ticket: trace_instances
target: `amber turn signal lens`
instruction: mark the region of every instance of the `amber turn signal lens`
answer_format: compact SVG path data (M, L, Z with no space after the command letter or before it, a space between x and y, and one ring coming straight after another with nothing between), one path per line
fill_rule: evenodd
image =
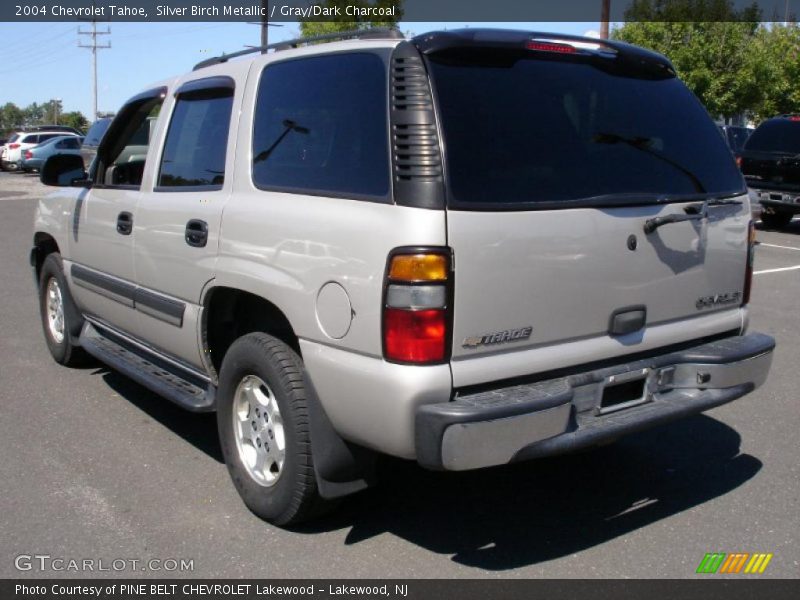
M447 280L448 264L448 259L446 255L440 254L416 254L412 255L397 255L392 258L389 273L389 278L396 281L443 281Z

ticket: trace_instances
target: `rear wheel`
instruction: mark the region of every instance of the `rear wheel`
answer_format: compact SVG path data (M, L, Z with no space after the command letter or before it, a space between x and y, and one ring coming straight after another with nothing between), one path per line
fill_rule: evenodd
M792 220L793 214L789 212L779 211L769 207L765 207L762 211L761 218L762 223L767 227L777 229L787 227Z
M263 519L282 526L297 524L319 514L326 507L317 490L312 456L307 399L302 373L302 362L295 352L281 341L265 333L250 333L234 342L224 357L220 372L217 419L221 446L230 475L238 492L250 510Z
M52 253L46 257L42 266L39 283L39 297L40 313L44 334L50 353L57 362L66 366L75 366L85 362L86 354L74 341L79 335L83 320L71 296L63 274L61 258L58 253Z

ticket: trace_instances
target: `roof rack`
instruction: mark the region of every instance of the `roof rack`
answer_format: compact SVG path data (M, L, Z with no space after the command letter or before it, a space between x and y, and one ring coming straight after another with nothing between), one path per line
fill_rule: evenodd
M298 38L261 46L254 47L202 61L194 66L195 70L226 62L230 59L255 53L265 52L269 50L279 51L289 49L316 42L326 42L350 39L404 39L404 35L396 28L371 28L369 29L353 30Z

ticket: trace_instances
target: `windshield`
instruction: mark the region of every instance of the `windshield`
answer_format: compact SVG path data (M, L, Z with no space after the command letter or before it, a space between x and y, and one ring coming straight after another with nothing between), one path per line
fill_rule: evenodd
M781 118L767 121L761 124L749 138L745 145L745 150L752 151L782 152L795 154L800 153L800 122Z
M88 131L85 140L85 144L88 146L97 146L111 123L112 119L106 118L95 122Z
M584 62L541 60L517 53L512 59L483 56L466 60L432 56L429 61L445 143L449 203L470 208L528 204L538 205L611 196L654 200L700 194L721 195L741 193L745 187L727 145L703 107L680 81L672 77L635 78Z

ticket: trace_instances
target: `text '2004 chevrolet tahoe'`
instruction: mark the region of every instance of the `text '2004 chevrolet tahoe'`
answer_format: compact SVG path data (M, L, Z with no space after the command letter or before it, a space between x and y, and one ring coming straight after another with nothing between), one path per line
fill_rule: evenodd
M252 512L283 526L317 515L326 502L369 486L377 453L415 460L426 468L450 470L476 469L583 448L732 401L757 388L767 377L775 341L765 335L746 332L754 237L746 186L713 122L661 55L617 42L514 31L466 30L429 33L407 41L385 30L325 44L290 43L291 48L239 60L213 59L131 97L112 122L87 173L77 157L52 157L42 170L42 182L61 187L39 203L31 259L37 278L45 339L56 361L70 365L86 352L190 411L216 411L222 450L236 488Z

